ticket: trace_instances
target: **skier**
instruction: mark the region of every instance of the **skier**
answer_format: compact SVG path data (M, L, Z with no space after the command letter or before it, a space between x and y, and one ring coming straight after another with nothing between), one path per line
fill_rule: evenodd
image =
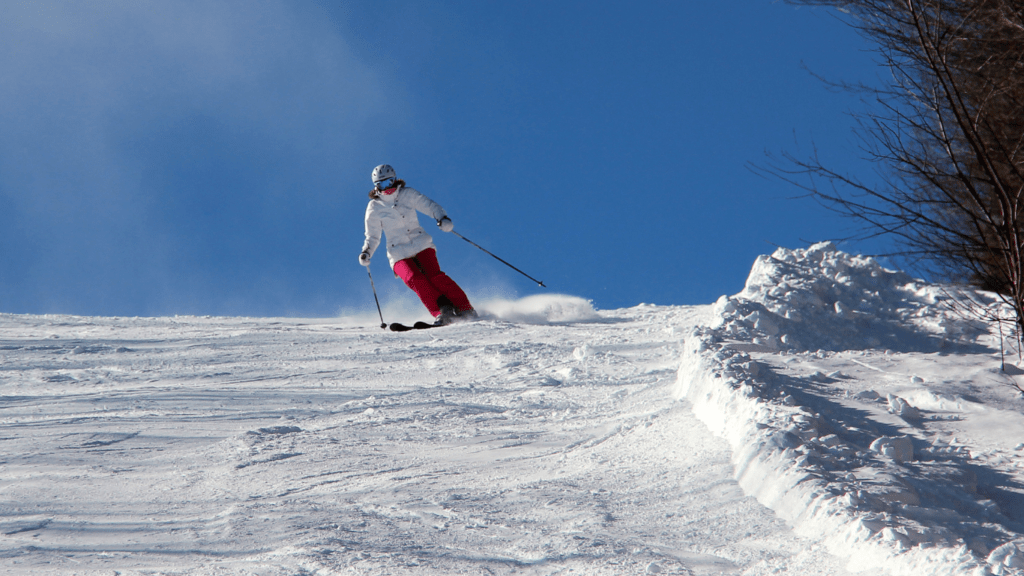
M440 269L432 239L419 224L417 210L433 218L442 231L451 232L454 225L442 207L416 190L406 186L403 180L397 179L395 171L389 164L376 166L371 175L374 187L369 193L370 198L365 215L365 241L359 257L360 264L369 267L372 256L380 243L382 231L386 237L388 258L394 272L410 288L414 291L435 318L435 325L447 325L457 319L470 319L478 316L462 289Z

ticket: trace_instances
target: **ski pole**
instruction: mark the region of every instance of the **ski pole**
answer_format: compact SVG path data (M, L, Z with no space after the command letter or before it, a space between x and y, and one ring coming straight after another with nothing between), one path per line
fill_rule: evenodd
M381 328L383 329L387 327L387 324L383 321L382 313L377 295L371 273L368 266L367 270L371 285L378 311L381 321Z
M533 281L542 287L547 288L542 281L537 280L525 273L506 261L497 256L453 230L452 233L491 256Z

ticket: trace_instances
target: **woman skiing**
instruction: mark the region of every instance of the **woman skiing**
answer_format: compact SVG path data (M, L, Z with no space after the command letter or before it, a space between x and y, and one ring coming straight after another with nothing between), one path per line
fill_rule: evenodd
M373 188L369 194L370 199L365 215L365 241L358 260L362 266L369 266L371 258L380 243L382 232L386 237L388 258L394 273L412 289L435 318L435 325L446 325L458 318L474 318L476 313L462 289L440 269L432 239L419 224L417 210L434 218L442 231L451 232L454 225L442 207L416 190L406 186L403 180L397 179L395 171L390 165L381 164L372 171Z

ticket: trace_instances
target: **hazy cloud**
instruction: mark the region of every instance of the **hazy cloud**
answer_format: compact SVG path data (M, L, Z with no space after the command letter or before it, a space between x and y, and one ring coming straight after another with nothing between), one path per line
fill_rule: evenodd
M239 284L257 282L267 267L284 266L296 224L322 217L323 166L335 166L353 153L370 123L378 132L400 107L366 64L360 63L339 33L316 11L280 1L194 2L94 1L6 3L0 25L0 242L0 311L116 313L122 309L146 312L156 298L176 306L217 290L223 273Z

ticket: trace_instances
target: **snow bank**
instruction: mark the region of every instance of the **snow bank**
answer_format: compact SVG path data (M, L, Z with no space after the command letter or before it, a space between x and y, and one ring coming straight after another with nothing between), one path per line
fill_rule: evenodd
M853 350L873 348L891 349L903 352L941 350L961 341L966 334L978 334L988 329L984 324L949 314L950 309L960 304L995 305L994 299L975 292L923 283L901 272L884 269L872 258L847 254L836 250L833 244L824 242L803 250L780 249L770 256L759 256L755 262L744 289L734 300L724 297L717 303L721 326L729 337L751 338L771 350L795 349L816 350ZM750 309L741 318L737 318L738 306Z
M983 305L997 305L985 295L925 284L902 273L884 269L874 259L841 253L830 243L821 243L804 250L780 250L757 259L743 292L732 298L723 296L716 304L711 325L695 329L687 339L675 389L676 397L689 399L699 419L732 446L736 478L744 490L794 525L800 534L821 540L833 554L856 559L856 570L879 569L895 574L1017 574L1024 565L1024 542L1010 542L1016 535L1001 527L1007 522L994 505L977 494L974 474L961 460L927 452L916 459L912 440L905 436L866 437L865 430L831 421L795 400L792 381L785 382L764 360L767 356L797 353L827 355L827 351L878 348L908 352L969 351L984 326L950 313L940 303L969 297ZM921 415L904 398L887 397L889 411L909 421Z

